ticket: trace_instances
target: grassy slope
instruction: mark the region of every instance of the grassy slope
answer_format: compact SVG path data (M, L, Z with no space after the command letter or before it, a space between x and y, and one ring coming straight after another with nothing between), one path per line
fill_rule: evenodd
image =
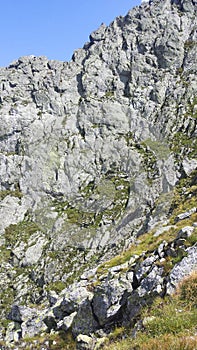
M197 320L197 271L185 279L180 285L175 295L163 299L157 298L151 307L145 308L142 313L142 330L138 332L135 339L131 339L131 330L127 330L126 339L115 339L116 337L121 338L123 334L126 335L125 330L121 329L121 331L116 330L104 348L104 350L160 350L192 350L197 349L197 336L196 332Z

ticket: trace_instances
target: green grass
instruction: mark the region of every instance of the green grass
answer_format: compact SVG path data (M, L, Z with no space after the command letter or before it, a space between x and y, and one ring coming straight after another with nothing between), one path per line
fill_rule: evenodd
M196 42L193 40L189 39L185 41L184 46L185 50L189 51L187 50L191 49L196 46Z
M142 164L143 167L147 174L147 178L151 184L154 177L158 175L157 158L156 154L152 149L148 149L146 143L144 142L141 143L136 145L137 150L141 155L143 159Z
M58 332L58 333L42 335L40 335L30 338L32 337L27 337L22 340L22 342L24 345L24 350L33 350L47 349L54 350L76 350L76 343L73 339L72 334L69 332ZM32 349L32 345L33 343L33 347ZM21 346L20 349L22 349Z
M196 119L197 117L197 108L196 110L197 104L197 97L195 96L192 101L189 101L188 105L188 109L185 115L185 117L191 117Z
M70 204L66 201L56 200L53 201L53 206L60 216L63 214L67 214L67 222L72 225L76 225L81 228L88 228L97 229L99 226L102 220L109 220L112 222L119 219L123 213L128 200L129 193L130 183L124 174L111 172L112 173L107 173L105 177L101 180L99 184L95 184L94 181L90 181L87 185L81 187L80 192L82 197L84 201L87 201L92 195L105 206L105 202L109 201L110 205L99 210L94 210L90 209L86 211L79 207L75 207Z
M109 98L113 99L114 97L114 91L107 91L104 96L105 98Z
M66 288L66 284L61 281L58 281L50 283L46 286L46 291L51 291L51 290L56 292L59 293L64 289Z
M160 159L166 159L168 158L170 154L170 150L168 146L164 142L158 141L154 141L150 139L148 139L143 142L155 153L159 160Z
M197 206L197 171L195 170L186 178L181 179L179 183L174 190L174 194L170 210L171 212L170 222L173 224L177 215L192 208ZM196 218L195 216L194 219Z
M152 350L194 350L197 346L196 326L197 314L197 271L183 280L179 286L175 294L171 297L162 298L158 297L151 306L145 307L142 312L141 317L143 321L143 326L142 330L138 332L135 339L131 337L132 330L127 329L114 332L109 339L107 344L105 345L104 350ZM116 339L123 336L127 339Z
M170 142L170 146L171 150L175 153L176 157L181 158L179 157L183 158L186 156L190 158L193 158L197 156L197 140L195 136L189 136L185 133L181 132L177 132L173 137L171 141Z
M9 195L20 199L23 197L22 191L21 193L19 189L15 189L17 190L4 190L0 191L0 200L2 200L7 196Z
M144 252L146 252L146 257L150 253L154 251L163 241L170 242L176 238L178 233L182 227L189 226L193 224L193 222L197 222L197 213L193 213L189 219L183 220L177 223L175 227L173 227L166 231L162 234L157 237L154 236L154 230L150 232L144 234L139 237L138 243L130 245L130 248L120 254L105 262L99 266L97 272L98 276L107 273L108 269L125 263L130 260L131 257L135 255L140 255ZM172 269L174 265L178 262L184 257L184 253L181 251L178 252L178 256L174 258L170 257L167 258L164 263L162 263L166 274ZM185 243L186 246L191 246L197 242L197 230L195 227L194 231L190 237L188 237Z
M30 236L34 233L41 230L40 229L39 227L35 222L31 221L27 221L26 220L22 221L17 224L12 224L8 227L5 230L5 236L6 246L12 246L12 247L16 244L18 240L23 241L27 241Z
M110 344L110 343L103 347L103 350L195 350L197 347L197 336L192 333L181 333L176 336L170 334L166 334L158 337L151 338L147 336L142 334L138 340L134 341L127 339L120 341L115 342Z
M131 245L130 248L106 262L102 264L98 267L97 274L100 275L106 273L109 268L126 263L128 261L135 255L140 255L145 252L148 257L148 254L154 251L164 240L168 241L172 241L176 236L177 234L177 230L172 228L168 231L166 231L161 235L157 237L154 236L154 231L149 232L144 234L140 236L138 242Z

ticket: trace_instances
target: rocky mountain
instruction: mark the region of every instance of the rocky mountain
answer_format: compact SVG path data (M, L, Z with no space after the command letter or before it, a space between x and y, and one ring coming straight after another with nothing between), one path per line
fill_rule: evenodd
M25 348L23 338L50 333L71 332L77 342L77 349L92 349L118 324L133 326L143 304L157 295L171 294L180 280L197 268L196 228L197 108L196 41L197 35L196 0L154 0L134 8L124 17L118 17L108 27L104 24L90 35L90 41L74 53L71 62L50 61L45 57L22 57L5 68L0 69L0 229L0 257L1 317L0 336L4 349L12 348L16 342ZM169 259L171 264L166 273L165 266ZM52 345L45 345L44 349L53 349Z

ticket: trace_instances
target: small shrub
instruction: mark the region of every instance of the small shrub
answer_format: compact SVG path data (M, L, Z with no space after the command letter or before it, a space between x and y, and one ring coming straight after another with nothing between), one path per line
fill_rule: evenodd
M187 302L187 305L191 305L191 307L197 307L197 271L196 271L191 274L191 275L187 277L181 282L177 291L177 293L180 299Z

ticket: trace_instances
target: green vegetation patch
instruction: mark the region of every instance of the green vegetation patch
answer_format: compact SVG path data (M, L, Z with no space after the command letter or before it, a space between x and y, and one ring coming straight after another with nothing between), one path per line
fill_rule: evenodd
M114 98L114 91L107 91L104 96L105 98L112 99Z
M181 132L177 132L173 137L173 138L170 142L170 147L173 152L180 158L181 157L182 158L186 156L189 158L193 158L197 157L197 139L194 134L194 136L190 136L185 133Z
M128 201L130 189L130 182L125 175L120 176L112 173L107 173L107 177L112 183L114 187L114 195L113 204L108 208L103 211L103 217L110 220L115 221L119 219L122 215L123 214Z
M154 236L154 231L149 232L144 234L140 236L140 240L139 241L131 245L130 248L106 262L100 265L97 271L97 275L101 275L106 272L107 272L108 269L125 263L129 261L132 257L136 255L140 256L142 253L146 252L146 255L147 254L154 251L164 240L169 241L173 240L176 236L177 232L174 228L170 229L172 230L166 231L161 235L157 237Z
M195 170L187 177L180 180L178 184L175 188L174 190L174 194L170 210L171 214L170 220L172 224L173 222L174 224L176 216L181 213L189 210L192 208L197 206L197 170Z
M168 143L166 143L159 141L154 141L149 138L143 142L154 152L158 159L166 159L168 158L170 154L170 150L167 144Z
M26 220L22 221L17 224L12 224L8 227L5 230L5 242L6 246L10 246L13 247L19 240L22 241L27 242L28 238L34 233L41 230L40 229L39 227L35 222L31 221L27 221Z
M25 350L38 350L42 349L59 350L76 350L76 343L70 331L66 332L62 331L51 334L39 335L32 337L27 337L22 339L21 342L23 344ZM20 342L19 340L19 344L20 346ZM32 345L33 343L33 347L32 349ZM21 350L21 345L20 348Z
M188 101L188 106L187 111L185 115L185 117L191 117L196 119L197 117L197 98L196 95L193 99Z
M52 282L47 285L46 287L46 291L51 291L51 290L56 292L59 293L64 289L66 288L66 284L64 282L60 281L55 281L57 282Z
M68 222L71 224L75 224L81 227L87 227L94 224L94 218L95 214L90 212L85 212L76 208L72 207L71 207L66 210L66 211Z
M22 192L18 189L14 190L4 190L0 191L0 200L2 200L7 196L9 195L17 198L21 199L23 196Z
M156 177L159 175L159 170L157 166L157 157L154 151L148 148L145 142L136 145L137 150L141 155L143 159L143 160L142 164L145 171L146 171L148 180L151 181Z
M55 200L53 202L54 210L58 212L59 216L66 214L67 218L65 219L69 224L76 225L81 228L97 229L102 221L111 221L112 223L120 218L124 211L128 201L130 188L130 182L125 174L116 174L113 172L108 172L102 180L96 185L94 181L90 181L87 185L80 187L81 200L75 206L71 204L67 201Z
M189 39L185 41L184 45L184 49L187 51L191 49L196 46L196 41L194 40Z
M179 286L176 293L171 297L165 297L164 299L160 297L156 298L151 306L150 305L144 308L140 316L143 326L141 331L137 332L135 339L131 337L131 330L128 329L117 331L110 338L104 349L113 350L129 350L133 349L140 350L188 350L193 350L197 348L196 324L197 314L197 271L183 280ZM121 337L125 339L117 340Z

